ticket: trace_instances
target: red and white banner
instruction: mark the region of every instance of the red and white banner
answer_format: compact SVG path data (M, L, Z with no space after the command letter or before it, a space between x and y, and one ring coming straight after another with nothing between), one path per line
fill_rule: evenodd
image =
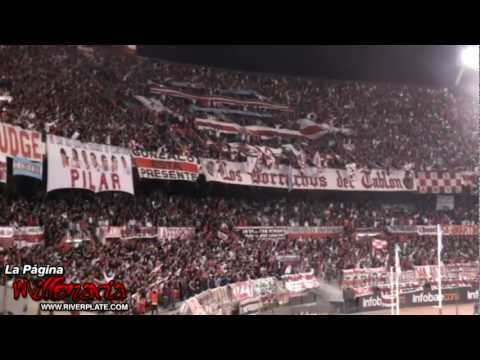
M442 236L479 236L479 229L478 225L442 225ZM433 226L416 226L416 232L418 235L429 236L437 236L437 228L434 224Z
M244 282L243 282L231 284L229 286L232 291L232 294L233 300L237 301L241 301L252 298L254 295L254 283L250 281L246 281Z
M0 123L0 154L5 156L14 158L17 157L35 161L42 161L45 150L44 144L41 139L41 135L39 132L27 130L8 124Z
M214 131L219 133L232 134L237 134L241 132L242 126L234 123L214 120L215 119L204 119L196 118L195 121L195 125L198 129L203 130L207 130Z
M0 227L0 248L9 248L13 246L14 242L14 228L12 227Z
M285 287L289 292L293 293L297 293L305 291L311 289L319 287L320 285L318 280L312 272L310 273L296 274L290 275L286 275L282 276L282 280L284 281Z
M44 238L44 230L40 227L21 227L17 228L11 227L0 227L0 247L7 248L14 246L21 248L27 246L31 246L39 244L43 242Z
M285 129L281 129L263 126L242 126L232 122L227 122L210 119L203 119L197 118L195 121L195 126L201 130L210 130L218 133L231 134L237 134L244 133L253 136L268 138L275 137L299 139L307 139L303 134L296 130Z
M35 244L43 242L44 238L44 232L43 228L39 227L20 227L15 231L15 235L16 241L19 241L32 244Z
M249 238L253 238L261 240L270 240L285 239L287 231L287 227L273 227L251 226L244 227L236 227L235 229L241 232L244 237Z
M140 151L133 151L133 161L138 170L139 177L147 179L172 180L190 181L193 182L197 181L200 171L200 163L198 158L166 154L158 154L154 152Z
M289 106L272 104L265 102L261 101L249 100L242 100L220 96L201 96L190 94L161 85L155 85L151 87L151 92L155 94L165 95L175 97L184 98L197 101L204 102L210 102L217 103L240 106L252 106L267 109L281 111L292 112L293 110L288 107Z
M373 293L373 286L387 291L390 286L390 274L385 268L355 269L343 270L343 276L342 287L350 287L354 289L357 296L363 296ZM478 283L479 275L478 265L473 263L466 263L464 264L450 264L442 266L442 282L445 288L449 288L463 286L468 286L474 283ZM429 265L425 266L414 266L414 270L401 271L399 280L401 289L401 293L408 293L414 291L421 290L425 282L431 282L432 288L436 287L436 283L438 276L438 266L434 265Z
M121 239L123 240L136 239L140 239L157 238L157 236L158 232L156 227L134 227L136 228L123 227L121 230Z
M5 156L4 155L0 155L0 183L7 183L7 160Z
M132 228L128 229L127 226L102 226L98 228L98 234L101 239L120 239L124 240L146 238L156 238L160 240L186 239L192 237L195 232L195 228L191 227L146 227Z
M98 144L85 143L65 138L49 135L47 139L48 159L48 175L47 192L59 189L83 189L95 192L118 191L134 194L132 172L132 167L130 149Z
M349 129L345 129L337 128L326 123L318 124L310 119L306 118L305 119L301 119L296 122L300 125L300 133L307 138L314 140L318 139L330 133L341 133L347 135L351 135L352 131Z
M322 227L289 227L286 229L287 233L287 238L290 239L306 238L317 239L321 239L327 236L338 235L344 232L344 228L340 226L326 226Z
M158 227L158 235L157 235L159 240L171 240L180 239L182 240L190 238L195 234L195 228L191 227Z
M425 171L423 172L417 172L416 177L417 178L418 190L421 193L459 193L463 192L465 186L473 187L475 183L475 179L476 175L472 172L457 172Z
M373 170L369 171L359 170L353 177L346 170L332 169L320 169L311 167L300 170L293 169L291 179L292 183L291 190L321 190L354 191L399 192L416 191L414 178L408 176L406 171L391 171ZM202 169L207 181L211 181L225 183L250 186L265 187L289 189L289 175L288 166L280 166L276 169L262 169L258 171L248 171L246 162L242 163L208 159L201 159Z

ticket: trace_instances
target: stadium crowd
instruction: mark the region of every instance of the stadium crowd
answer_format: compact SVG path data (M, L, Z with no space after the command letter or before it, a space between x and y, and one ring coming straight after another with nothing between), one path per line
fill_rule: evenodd
M220 108L216 103L201 104L194 100L150 93L152 83L165 85L195 95L228 95L243 99L252 97L288 106L295 111L291 112L253 108L249 113L268 113L271 118L240 114L218 114L218 120L234 121L242 125L257 125L278 126L289 129L299 129L296 121L314 112L318 121L353 130L352 136L330 134L318 141L287 140L299 150L303 150L311 161L316 151L330 160L329 166L343 166L353 162L360 168L404 169L473 170L476 164L478 102L472 97L454 95L451 90L353 82L330 82L281 76L242 73L192 65L173 64L137 57L122 56L101 47L85 55L74 46L7 46L0 49L0 90L7 91L14 100L2 106L1 120L29 128L86 141L154 150L160 149L172 153L199 156L231 157L227 141L237 140L254 144L278 146L283 142L279 139L245 138L243 134L230 136L210 136L194 127L194 119L207 115L205 108ZM136 101L134 95L160 99L162 106L153 112Z
M228 145L234 142L276 148L289 144L304 152L311 166L317 153L325 159L324 166L341 167L353 162L359 168L426 170L474 170L477 165L478 105L474 98L456 95L451 90L369 83L325 81L264 74L249 74L201 66L174 64L138 57L122 56L108 48L100 47L79 51L76 46L1 46L0 51L0 95L11 96L11 100L0 102L0 121L39 131L91 142L169 153L221 159L244 160ZM478 206L456 200L455 209L438 211L421 201L409 206L385 206L375 201L327 201L262 197L248 199L210 194L203 196L172 194L157 189L149 192L137 188L135 197L126 194L108 193L95 195L64 191L46 196L42 191L32 196L0 194L0 226L43 226L46 246L0 249L0 267L6 264L64 265L70 282L122 280L129 292L130 302L151 296L154 289L159 296L161 305L167 308L204 290L243 280L312 270L327 280L339 279L342 269L379 266L392 263L394 243L402 242L402 268L430 264L435 260L435 238L430 236L401 238L387 233L388 248L384 251L374 251L370 238L357 239L353 231L360 227L384 230L389 225L478 224ZM314 113L317 122L352 130L350 135L331 133L318 140L290 140L247 136L243 133L232 135L197 129L194 120L212 115L211 109L217 110L216 120L246 125L268 126L299 130L298 120ZM188 226L197 229L193 237L169 241L146 239L106 242L99 241L96 229L100 226ZM244 237L236 230L236 226L344 226L343 235L321 239L262 240ZM151 93L154 83L197 96L226 96L286 105L294 111L266 110L260 107L236 107ZM443 259L446 263L478 260L478 242L475 236L450 236L445 238ZM157 99L156 106L148 108L135 99L136 95ZM77 247L64 246L66 236L86 239ZM288 263L280 260L282 256L293 256L296 260ZM0 281L3 285L11 279L1 276Z
M377 202L330 202L310 200L261 199L249 200L212 195L193 198L186 195L167 194L157 190L151 193L135 196L107 193L96 196L64 193L61 197L47 197L44 201L27 199L13 201L1 198L0 225L21 226L44 225L47 245L18 249L13 248L0 251L0 265L33 263L64 266L68 273L67 280L75 282L117 280L124 283L134 302L140 297L148 298L154 289L160 297L159 304L168 309L176 303L204 290L243 280L314 270L316 274L328 280L339 280L343 269L358 267L374 267L391 264L394 244L400 242L402 246L402 268L434 263L436 254L435 237L399 236L385 232L387 226L401 225L474 224L479 212L459 201L454 211L438 211L421 203L416 206L384 206ZM102 242L96 237L98 224L110 226L128 225L132 227L155 226L192 226L196 228L196 234L186 239L160 240L144 239ZM235 226L344 226L344 233L322 239L303 238L299 239L262 240L243 236ZM475 236L446 237L443 259L446 263L474 261L478 258L478 242ZM357 238L354 231L360 227L378 229L383 239L388 240L388 248L383 251L373 251L371 238ZM70 246L61 241L66 236L86 239L78 247ZM282 261L282 256L289 258L294 260Z
M113 242L101 245L94 242L86 242L70 250L40 246L18 249L6 249L0 252L0 265L11 264L45 264L65 267L67 274L67 282L82 282L90 281L99 283L108 282L112 280L120 281L126 286L130 301L145 296L154 290L160 295L160 304L166 308L173 307L176 302L186 299L207 289L246 280L314 270L316 274L327 280L339 280L343 268L393 266L393 246L397 239L390 238L388 250L380 255L372 249L371 239L358 240L348 235L323 239L267 240L250 239L239 236L232 236L227 239L216 237L205 237L198 234L190 239L166 241L158 243L154 240L132 240L125 243ZM435 237L415 237L402 241L402 269L408 269L415 265L426 265L435 263L436 256ZM478 239L474 236L445 238L442 258L445 263L471 262L478 260ZM280 260L282 255L294 256L295 260L287 263ZM2 283L9 281L4 277Z

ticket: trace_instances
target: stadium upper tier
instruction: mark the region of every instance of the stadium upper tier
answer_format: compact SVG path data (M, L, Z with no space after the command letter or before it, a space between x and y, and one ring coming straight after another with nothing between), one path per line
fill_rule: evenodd
M447 89L431 89L407 86L353 82L335 82L270 75L251 74L199 66L167 63L133 56L123 56L103 48L92 47L92 51L80 50L75 46L1 46L0 51L0 85L1 105L0 121L65 137L73 137L83 141L193 156L245 161L253 146L262 146L266 162L288 163L297 168L307 164L325 167L343 167L353 163L358 168L367 168L427 170L473 170L477 164L477 147L478 131L476 125L479 110L478 99L456 95Z

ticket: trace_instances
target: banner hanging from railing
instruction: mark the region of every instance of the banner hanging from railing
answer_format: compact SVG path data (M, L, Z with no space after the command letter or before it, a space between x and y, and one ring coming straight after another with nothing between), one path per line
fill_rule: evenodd
M42 141L40 133L35 131L27 130L8 124L0 123L0 155L4 155L8 157L17 158L15 157L26 159L33 161L42 161L45 153L45 147Z
M146 179L171 180L189 181L193 182L197 181L200 170L200 163L198 158L166 154L157 154L156 152L140 151L133 151L133 161L138 170L139 177Z
M105 145L89 143L85 143L65 138L49 135L47 139L48 161L48 173L47 192L59 189L85 189L96 193L100 192L115 191L126 192L134 195L131 157L129 149Z
M405 171L359 170L353 175L346 170L334 169L321 169L313 167L301 169L293 169L289 177L289 167L281 165L273 169L265 169L249 172L247 164L220 160L206 159L201 159L202 169L207 181L250 186L278 188L297 190L321 190L354 191L396 192L415 191L415 179Z

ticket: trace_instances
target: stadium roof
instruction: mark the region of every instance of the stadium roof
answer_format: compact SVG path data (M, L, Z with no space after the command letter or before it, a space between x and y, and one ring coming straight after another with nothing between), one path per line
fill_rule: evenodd
M146 56L161 58L166 60L197 64L202 64L225 68L258 72L276 73L341 80L355 80L414 84L437 87L448 87L453 86L459 69L459 54L462 47L457 45L372 45L350 46L286 45L238 45L234 46L212 45L141 46L140 53ZM474 81L478 85L478 75L471 73L466 76L466 81Z

